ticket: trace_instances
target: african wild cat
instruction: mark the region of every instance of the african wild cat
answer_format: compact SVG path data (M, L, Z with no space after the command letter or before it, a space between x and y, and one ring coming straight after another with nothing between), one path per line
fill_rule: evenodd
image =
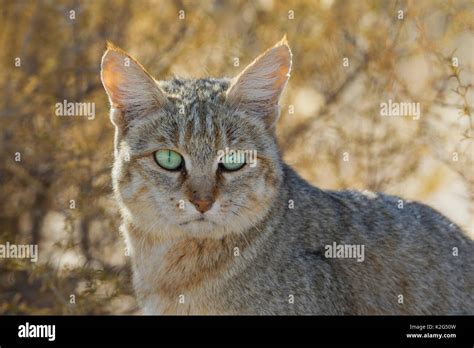
M132 260L136 295L145 313L152 314L439 314L474 313L473 286L474 245L456 225L434 210L422 204L406 202L400 210L398 197L349 191L339 192L321 190L308 184L283 162L280 156L274 130L279 114L279 99L289 78L292 54L284 39L260 56L233 79L174 79L167 81L155 81L138 62L110 44L102 60L102 81L111 102L111 119L116 129L113 186L123 220L123 229ZM335 244L364 246L363 259L330 257L328 251ZM256 151L257 159L255 166L217 153L225 148Z

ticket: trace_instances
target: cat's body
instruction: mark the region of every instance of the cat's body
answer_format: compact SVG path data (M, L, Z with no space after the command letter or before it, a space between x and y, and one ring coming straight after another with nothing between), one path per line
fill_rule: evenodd
M113 184L124 222L123 229L132 260L136 295L146 314L474 314L473 281L474 245L457 226L429 207L383 194L323 191L309 185L281 160L273 131L278 112L278 100L289 75L292 57L284 40L262 55L234 80L218 79L155 81L135 62L118 49L111 47L104 56L102 78L112 104L112 120L116 127L116 145ZM237 169L227 170L216 159L216 152L226 147L257 150L259 163L254 168L247 164ZM330 257L327 253L333 244L363 246L363 259ZM169 157L178 155L180 166L168 170L155 156L162 149L167 149ZM120 66L124 58L129 65Z
M321 191L310 186L295 174L291 168L285 167L282 192L268 217L255 228L247 232L246 238L229 238L230 242L217 242L213 239L183 239L167 246L147 240L145 248L157 258L151 258L142 248L134 263L135 278L140 279L144 269L152 273L145 276L145 284L140 284L137 289L146 313L193 314L452 314L473 313L472 278L473 264L472 243L466 239L455 225L428 207L417 203L405 202L404 209L399 209L399 197L350 191L340 192ZM335 241L340 244L360 244L365 246L365 260L325 258L326 247ZM293 209L288 209L288 200L298 202ZM453 257L453 246L459 249L459 257ZM162 267L168 269L162 276L158 276ZM142 292L151 285L151 294ZM239 248L239 256L234 256L235 247ZM180 295L184 295L184 303L179 302ZM154 276L155 282L147 284ZM247 242L255 245L249 248Z

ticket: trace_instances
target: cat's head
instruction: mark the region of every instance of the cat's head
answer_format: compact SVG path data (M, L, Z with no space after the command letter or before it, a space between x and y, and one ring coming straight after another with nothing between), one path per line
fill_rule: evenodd
M145 231L173 235L213 236L218 237L228 233L245 231L265 217L274 201L281 183L282 169L274 131L275 123L279 115L279 99L288 80L291 66L291 52L285 38L279 43L262 54L233 79L174 79L166 81L155 81L139 63L117 47L110 45L103 57L101 76L111 104L111 119L116 128L115 159L113 174L113 185L124 219Z

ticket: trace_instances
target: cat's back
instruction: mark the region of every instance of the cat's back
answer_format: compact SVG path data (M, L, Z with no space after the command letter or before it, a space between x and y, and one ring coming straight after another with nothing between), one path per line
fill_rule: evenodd
M422 203L405 200L400 197L367 191L356 191L352 190L340 191L321 190L312 186L299 176L293 169L285 167L285 184L287 188L289 198L293 203L293 209L289 208L288 218L313 227L318 231L318 238L330 236L330 238L359 238L367 241L380 242L388 238L394 238L404 243L415 242L425 238L425 246L445 244L448 240L462 248L468 247L472 248L474 244L456 224L434 209ZM291 218L292 214L296 218Z
M398 197L378 193L351 191L324 191L311 186L290 168L285 166L285 183L289 202L293 200L293 207L286 210L282 229L290 241L287 248L294 250L290 257L298 259L308 277L317 277L314 268L327 268L326 276L339 287L350 308L350 312L363 314L380 313L381 307L387 313L474 313L472 290L474 283L474 243L463 233L459 227L434 209L420 203L406 201ZM338 247L342 252L337 254Z

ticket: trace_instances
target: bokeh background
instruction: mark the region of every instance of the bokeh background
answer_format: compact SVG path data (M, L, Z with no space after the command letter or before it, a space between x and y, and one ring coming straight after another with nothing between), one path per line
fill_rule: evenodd
M263 0L253 1L103 1L12 1L0 0L0 243L39 244L39 262L35 264L28 260L0 259L0 314L73 314L138 313L131 286L129 261L118 228L120 220L111 193L110 171L112 162L113 128L108 119L108 100L99 80L100 62L107 39L131 53L159 80L176 75L187 77L234 76L257 55L287 34L293 53L293 69L290 81L282 100L282 114L277 131L284 158L314 185L329 189L365 189L390 193L429 204L457 222L472 238L474 234L473 108L474 28L474 3L470 1L334 1L330 0L290 1ZM408 117L380 117L380 104L390 99L397 102L418 102L422 107L419 121ZM64 101L95 103L96 118L55 116L55 104Z

